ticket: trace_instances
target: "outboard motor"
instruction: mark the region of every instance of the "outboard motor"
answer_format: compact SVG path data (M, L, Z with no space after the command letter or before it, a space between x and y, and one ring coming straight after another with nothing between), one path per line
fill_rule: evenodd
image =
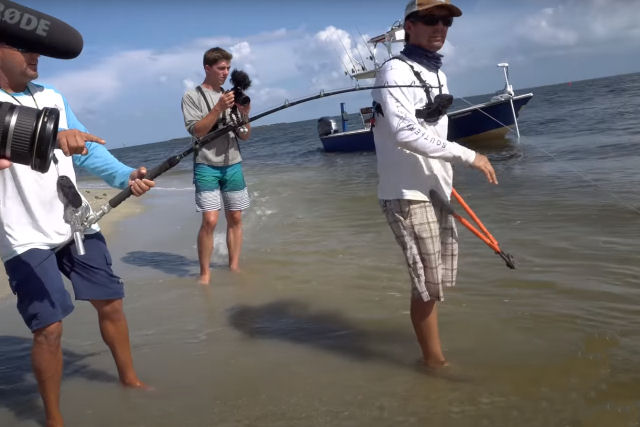
M333 119L326 117L321 117L318 121L317 125L318 133L320 137L326 136L338 132L338 128L337 123Z

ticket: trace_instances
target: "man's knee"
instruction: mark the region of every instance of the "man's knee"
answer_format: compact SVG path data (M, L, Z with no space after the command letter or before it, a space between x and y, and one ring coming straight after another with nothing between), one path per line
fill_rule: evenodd
M231 228L238 227L242 225L242 211L237 210L239 211L227 211L226 213L226 217L228 225Z
M217 212L207 212L203 214L202 220L201 229L207 232L213 232L216 226L218 221L218 217Z
M124 313L122 299L115 299L111 300L92 300L91 303L96 309L100 318L104 320L120 320L124 318Z
M44 346L52 348L56 348L60 347L61 343L62 331L62 323L63 322L59 321L39 329L33 331L33 341L34 345L39 346Z

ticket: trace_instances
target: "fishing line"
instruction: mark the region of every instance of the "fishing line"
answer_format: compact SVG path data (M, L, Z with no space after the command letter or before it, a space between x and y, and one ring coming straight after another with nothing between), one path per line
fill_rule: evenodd
M484 114L488 117L493 120L497 123L504 127L510 127L491 115L480 108L478 108L478 112L479 111L483 114ZM474 106L476 104L473 104L469 101L463 97L462 97L456 99L459 99L466 103L470 106Z
M633 206L612 193L606 188L602 186L589 177L585 172L574 167L569 166L551 153L540 147L532 143L531 146L545 154L553 160L563 164L565 168L574 173L593 186L605 192L609 197L611 199L617 202L623 206L640 215L640 209ZM482 113L502 126L507 127L508 126L481 109L477 109ZM457 99L459 99L471 106L475 105L463 97ZM517 137L518 141L520 141L521 137Z
M586 173L581 170L571 166L564 162L553 154L542 148L534 144L530 145L548 156L553 160L563 165L565 168L574 173L593 186L607 194L609 198L619 203L623 206L640 215L640 209L635 207L631 205L614 194L610 192L610 190L602 186L589 177Z

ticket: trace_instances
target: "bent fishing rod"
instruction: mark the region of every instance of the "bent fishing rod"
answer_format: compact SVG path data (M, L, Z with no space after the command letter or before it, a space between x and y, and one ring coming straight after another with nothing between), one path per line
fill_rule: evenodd
M210 132L194 142L189 148L178 154L168 158L162 163L149 171L143 178L152 180L175 166L183 159L198 149L231 131L235 131L249 123L269 115L297 105L318 99L356 91L390 88L432 88L432 86L419 84L397 85L386 85L360 86L358 85L352 88L340 89L326 92L322 90L318 94L292 101L286 100L282 105L245 119L242 119ZM119 205L125 200L132 195L131 187L127 187L112 198L96 212L89 214L83 223L85 229L96 223L106 214Z

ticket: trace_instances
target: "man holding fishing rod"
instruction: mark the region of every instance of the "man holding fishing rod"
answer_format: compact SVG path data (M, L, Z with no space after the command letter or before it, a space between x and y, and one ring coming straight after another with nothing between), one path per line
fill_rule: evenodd
M79 206L69 206L63 194L70 194L77 199L78 205L88 206L75 187L74 165L82 167L117 188L130 187L133 195L140 196L154 186L154 182L144 178L146 171L144 167L133 169L119 162L104 147L105 140L88 133L75 116L63 96L52 87L30 83L38 77L39 54L24 48L16 48L7 39L0 42L0 101L39 109L50 107L59 110L59 130L57 134L57 148L53 152L53 163L46 172L40 173L23 164L0 161L0 255L4 263L11 289L17 296L17 308L33 335L31 358L33 370L44 405L47 426L63 426L63 420L59 405L63 369L62 336L62 320L73 311L73 304L60 273L70 279L76 299L89 301L97 311L100 331L114 358L122 385L137 388L146 388L137 375L133 365L127 322L123 309L124 286L122 280L112 272L110 255L103 236L96 227L77 230L80 241L73 241L73 227L68 221L67 212ZM67 193L61 192L61 182L65 182Z
M451 215L429 199L429 190L436 190L446 201L451 197L453 176L452 163L472 166L482 172L490 183L497 184L496 174L488 158L447 139L448 120L446 112L453 99L448 93L446 77L440 69L442 56L437 53L443 46L454 17L461 17L462 11L448 0L412 0L407 4L404 15L405 47L401 54L383 64L377 74L375 85L414 85L419 87L384 88L372 90L376 122L374 132L379 180L378 193L382 209L393 232L405 255L412 284L410 315L413 327L422 352L423 363L430 368L438 368L447 365L439 338L436 301L444 301L443 287L455 286L458 253L457 232Z
M197 239L198 255L200 267L199 283L205 285L210 283L210 265L214 241L214 232L219 216L219 212L224 204L227 226L227 243L229 267L231 271L238 271L243 236L242 227L242 211L248 208L250 203L249 195L243 174L238 138L246 140L250 137L251 129L248 123L237 132L230 131L199 148L195 153L194 168L194 175L196 210L202 213L202 220ZM232 110L236 109L244 118L248 118L250 110L249 97L243 96L245 102L236 99L236 90L224 91L222 87L230 73L232 54L219 47L215 47L206 51L203 58L205 78L202 84L186 92L182 99L182 110L186 129L194 137L201 138L211 132L232 122Z

